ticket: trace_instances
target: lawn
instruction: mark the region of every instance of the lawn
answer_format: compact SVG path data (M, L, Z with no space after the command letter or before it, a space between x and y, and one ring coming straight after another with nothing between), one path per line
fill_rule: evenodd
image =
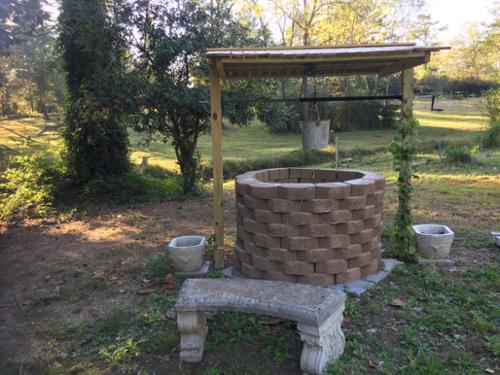
M97 215L71 216L66 213L1 228L0 299L0 374L169 374L204 375L237 374L299 374L300 341L292 322L236 313L221 313L209 316L209 334L204 360L195 366L178 361L178 335L172 308L183 279L172 277L170 267L159 257L172 237L189 233L211 234L211 198L191 198L186 200L107 209ZM487 374L500 372L500 342L498 332L500 312L500 282L499 251L487 237L490 230L500 231L500 153L498 149L474 154L474 164L451 164L430 150L418 155L414 200L415 221L444 223L456 232L451 254L457 261L455 266L438 269L407 265L400 267L386 279L361 297L348 296L343 329L346 336L346 349L342 357L329 368L328 374L437 374ZM393 135L394 131L341 133L341 146L354 151L360 148L374 152L353 153L353 160L342 166L383 172L388 182L385 201L385 224L388 229L397 206L396 177L389 154L382 149ZM299 136L269 135L262 125L246 128L230 128L225 134L226 157L234 159L284 154L300 146ZM442 136L446 141L473 142L475 134L486 122L472 108L456 107L453 112L431 112L418 108L417 114L422 122L421 136L430 143ZM41 125L34 120L16 120L15 127L1 134L11 149L23 152L31 145L23 144L11 130L39 141L42 136L54 143L58 137L55 132L36 137ZM225 185L226 242L231 245L235 236L234 184L229 180ZM155 162L173 165L165 145L153 144L151 153ZM204 157L210 153L210 137L203 136L199 150ZM226 261L230 263L232 248L228 245ZM220 277L214 271L210 277ZM321 166L333 167L331 162Z

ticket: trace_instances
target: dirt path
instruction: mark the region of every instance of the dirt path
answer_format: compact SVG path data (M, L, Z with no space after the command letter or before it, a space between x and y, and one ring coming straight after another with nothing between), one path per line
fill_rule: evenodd
M37 336L44 326L56 322L72 325L92 321L113 309L129 306L141 297L125 291L142 288L140 275L145 257L165 245L171 237L186 234L203 234L208 236L211 232L211 199L193 199L180 202L169 202L132 209L118 209L105 215L61 222L56 219L25 223L19 226L3 229L0 239L0 369L15 371L36 358L39 350ZM235 222L230 214L226 222ZM227 231L230 235L234 229L229 227Z

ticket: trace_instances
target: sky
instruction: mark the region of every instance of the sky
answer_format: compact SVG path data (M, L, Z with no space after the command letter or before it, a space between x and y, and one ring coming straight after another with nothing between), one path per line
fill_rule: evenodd
M491 21L491 14L490 10L493 6L496 0L427 0L428 8L434 20L439 21L440 26L448 26L447 30L442 32L438 38L442 42L447 42L451 39L459 35L465 28L465 23L484 22Z

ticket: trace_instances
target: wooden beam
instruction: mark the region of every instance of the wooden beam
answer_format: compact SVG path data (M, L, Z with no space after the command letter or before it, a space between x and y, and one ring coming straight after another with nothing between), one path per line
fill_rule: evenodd
M326 63L347 62L356 62L360 61L367 62L381 62L395 60L421 57L425 57L426 53L425 51L417 52L411 51L403 52L399 52L379 54L372 52L357 56L356 54L340 54L332 56L310 56L304 57L300 56L296 57L291 56L275 57L260 57L244 56L222 57L222 61L224 64L237 65L244 65L255 66L267 64L299 64L318 63L322 62Z
M420 58L413 59L409 59L395 62L392 64L382 68L378 71L379 76L385 76L411 68L428 63L430 60L430 53L426 53L426 55Z
M414 93L413 95L414 77L413 68L409 68L402 71L401 86L402 97L401 106L401 112L403 116L411 116L413 108L413 101Z
M217 72L220 78L222 79L223 83L226 83L226 76L223 64L221 59L215 59L215 64Z
M210 119L211 123L212 145L213 181L213 214L214 228L216 247L214 251L214 265L216 269L222 269L224 266L224 218L223 195L223 171L222 148L222 120L221 97L221 88L220 79L216 67L213 63L210 67L210 100L211 112Z

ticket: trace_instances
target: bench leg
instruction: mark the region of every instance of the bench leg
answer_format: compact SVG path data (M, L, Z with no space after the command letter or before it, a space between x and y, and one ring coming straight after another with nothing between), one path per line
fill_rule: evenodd
M300 363L301 368L304 374L319 375L325 370L329 362L333 361L340 357L344 350L345 338L341 328L344 306L342 305L334 314L319 327L301 323L297 325L301 340L303 341L303 346Z
M207 332L206 320L204 312L198 311L191 311L185 312L179 311L177 314L177 324L180 335L180 360L188 362L199 362L202 360Z

